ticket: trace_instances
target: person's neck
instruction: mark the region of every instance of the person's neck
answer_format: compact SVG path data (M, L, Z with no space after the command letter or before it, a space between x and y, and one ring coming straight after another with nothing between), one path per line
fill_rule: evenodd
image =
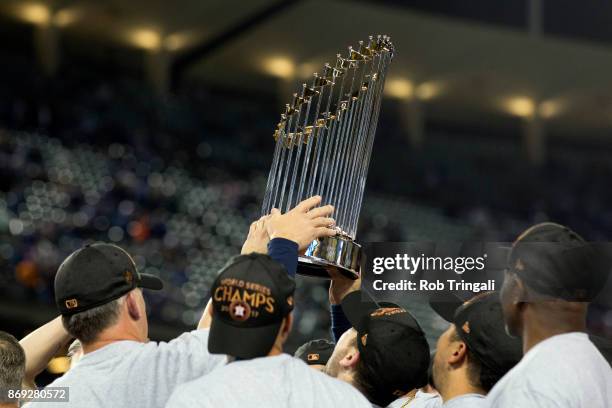
M115 342L122 341L128 341L145 342L138 335L129 331L109 330L103 332L98 336L96 340L87 344L83 343L83 353L84 355L95 351Z
M282 348L276 345L275 344L268 354L268 357L277 356L283 354L283 352Z
M485 391L478 387L473 386L467 378L465 373L456 373L453 377L449 378L447 384L442 389L438 390L443 401L446 402L452 399L463 395L470 394L477 394L486 395Z
M367 397L367 395L364 389L355 379L355 372L352 370L342 370L337 374L336 379L337 379L349 384L356 388L361 394Z
M526 317L522 332L523 346L523 354L525 354L535 346L541 342L557 335L565 334L575 332L586 332L586 317L583 313L576 311L561 313L553 315L554 312L546 313L546 309L529 313Z

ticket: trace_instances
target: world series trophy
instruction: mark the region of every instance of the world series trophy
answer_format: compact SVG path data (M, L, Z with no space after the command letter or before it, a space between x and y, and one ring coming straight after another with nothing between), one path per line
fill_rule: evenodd
M381 103L386 73L395 50L388 36L369 37L367 45L360 41L358 49L349 46L347 57L337 53L335 65L325 64L322 73L315 73L310 85L304 83L299 93L294 93L291 103L287 104L274 133L276 143L262 208L263 215L269 214L272 208L277 208L285 213L301 201L316 194L322 196L322 205L331 204L335 207L334 213L336 236L314 240L299 259L298 274L329 278L329 271L335 269L355 280L360 274L361 246L355 242L357 227Z

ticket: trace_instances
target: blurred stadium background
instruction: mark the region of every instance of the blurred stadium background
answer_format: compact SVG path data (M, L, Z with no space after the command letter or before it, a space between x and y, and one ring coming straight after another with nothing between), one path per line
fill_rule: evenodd
M240 249L250 222L258 217L273 146L272 133L282 108L296 87L344 48L371 34L388 33L399 50L388 78L358 236L360 241L455 240L472 239L511 240L530 223L551 220L567 224L591 240L608 240L612 234L612 28L612 5L601 1L537 0L473 0L469 2L412 0L263 0L235 1L3 0L0 6L0 328L20 337L55 315L52 280L58 264L73 250L94 239L116 242L133 254L141 270L161 276L168 284L162 293L148 296L152 339L168 339L195 325L208 298L208 288L219 268ZM297 326L288 351L307 340L328 335L327 282L300 277ZM602 298L591 310L592 330L612 337L612 299ZM445 325L423 305L411 305L433 341Z

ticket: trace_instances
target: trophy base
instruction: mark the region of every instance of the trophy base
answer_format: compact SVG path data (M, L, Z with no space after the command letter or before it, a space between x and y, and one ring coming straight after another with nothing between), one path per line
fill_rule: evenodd
M329 270L337 270L345 276L353 280L357 279L360 275L361 246L350 239L342 236L334 236L315 240L311 243L304 254L299 257L298 264L297 273L303 275L330 279Z

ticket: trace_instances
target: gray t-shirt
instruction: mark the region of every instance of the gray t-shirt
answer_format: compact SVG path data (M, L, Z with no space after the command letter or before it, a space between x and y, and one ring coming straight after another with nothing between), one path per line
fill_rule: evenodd
M400 398L391 403L387 408L440 408L442 405L442 400L438 394L426 393L419 390L415 395L414 399L411 400L407 398Z
M354 408L370 408L370 404L362 394L351 385L308 367L303 361L285 354L257 359L232 362L206 376L178 387L172 394L165 408L327 408L349 407Z
M72 369L49 385L51 387L69 387L69 402L34 402L24 405L28 408L96 408L101 407L124 408L144 407L151 408L164 407L168 398L177 385L187 382L209 373L214 369L225 364L227 360L226 356L209 354L207 346L209 329L204 329L185 333L170 342L155 342L141 343L133 341L117 341L91 353L85 354Z
M536 408L609 408L612 404L612 369L585 333L574 332L554 336L537 344L523 356L522 360L495 385L488 395L486 401L491 408Z
M482 408L487 407L485 396L480 394L471 393L458 396L447 401L439 407L444 408Z

